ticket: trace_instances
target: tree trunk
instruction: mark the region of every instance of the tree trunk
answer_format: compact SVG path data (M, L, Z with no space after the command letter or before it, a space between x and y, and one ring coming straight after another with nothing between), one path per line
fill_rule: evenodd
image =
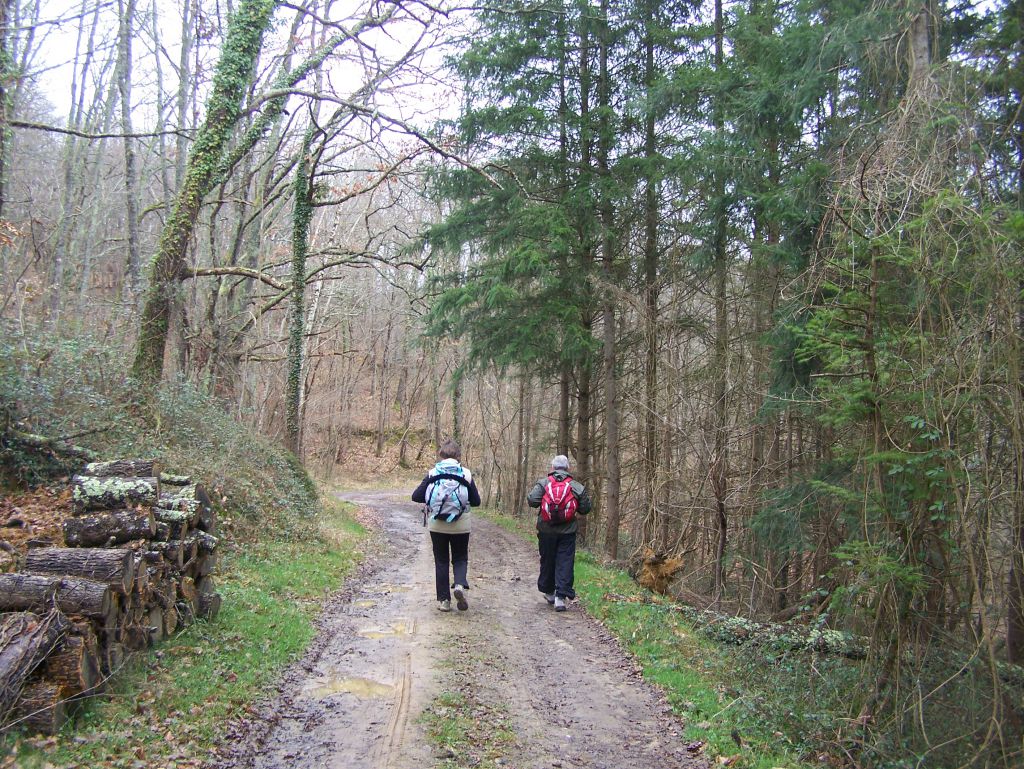
M0 611L45 611L48 606L55 605L64 613L70 615L80 615L105 620L112 614L111 589L108 585L90 580L72 577L38 576L29 574L0 574Z
M571 422L570 407L571 367L568 363L563 363L561 375L559 381L559 411L558 432L557 453L568 457L570 453Z
M135 578L133 552L118 548L66 548L54 547L30 549L25 555L24 566L25 571L30 573L81 578L108 585L124 595L130 592Z
M168 510L161 508L153 508L153 515L157 523L158 532L155 538L161 541L175 540L184 538L195 520L195 516L187 511Z
M620 512L619 508L621 475L619 451L619 399L617 389L616 352L616 318L613 287L617 283L614 265L614 213L609 187L612 183L610 168L610 156L612 139L611 112L611 86L608 69L609 30L608 25L608 1L602 0L598 58L599 62L599 106L597 168L600 179L599 212L601 223L601 265L605 285L602 316L603 330L603 373L605 397L605 462L606 478L605 501L605 551L613 560L618 554Z
M90 462L85 467L82 475L101 478L114 477L126 477L130 478L141 477L157 477L161 475L159 464L155 460L132 459L124 459L102 462Z
M90 625L84 623L66 637L61 647L48 656L42 668L42 675L47 680L64 686L70 698L90 693L102 683L97 639Z
M211 621L215 620L221 606L221 597L216 591L216 586L213 578L208 576L199 580L196 586L197 592L196 607L196 612L199 617L206 620Z
M718 169L714 183L714 240L713 244L714 268L715 344L712 375L714 379L713 390L714 429L713 452L709 468L716 509L715 591L716 599L721 597L725 578L725 560L728 531L728 514L726 505L728 465L727 450L727 408L726 397L728 373L728 347L727 276L728 268L726 242L726 230L725 175L723 169ZM715 69L720 76L724 76L724 25L722 0L715 0ZM721 147L724 136L723 97L720 93L715 98L714 121L716 136Z
M93 510L114 509L138 505L155 505L159 497L159 481L157 477L120 478L118 477L104 478L77 475L72 477L72 500L77 513Z
M297 457L301 457L301 428L303 365L305 330L305 296L306 262L309 244L309 230L312 214L313 197L312 176L313 171L310 154L313 131L312 124L305 132L296 166L293 185L291 288L287 358L288 363L286 403L286 445Z
M138 295L140 274L138 203L136 156L131 117L132 57L132 42L136 4L136 0L118 0L118 10L120 21L118 34L117 79L121 110L121 127L124 135L123 146L125 173L125 209L128 252L127 267L130 291L133 298Z
M644 252L645 348L643 412L643 460L641 464L641 487L643 498L643 519L647 522L644 543L660 549L666 534L659 518L657 499L659 459L658 452L658 316L659 294L658 286L659 256L657 240L658 212L658 191L654 164L657 156L655 99L654 92L655 76L653 27L659 3L648 0L644 23L644 86L647 98L644 116Z
M25 685L11 715L11 724L31 734L55 735L68 720L67 702L71 695L67 687L62 684L45 680L34 680Z
M136 539L149 539L156 533L156 525L152 511L147 509L144 513L133 510L124 510L66 519L62 524L65 544L69 547L107 547Z
M261 49L264 31L268 27L275 5L274 0L242 0L230 20L221 57L216 68L213 90L207 106L207 114L198 132L188 160L183 184L177 193L173 211L164 226L157 251L152 262L133 367L133 375L145 385L155 385L162 376L164 349L168 334L175 290L180 276L186 266L186 252L203 199L209 190L216 171L239 118L242 102L251 81L253 70Z
M11 94L11 87L17 76L12 55L14 33L12 29L12 23L17 0L0 0L0 220L3 220L6 195L11 133L8 127L10 118L13 113L13 100Z
M27 678L58 645L70 627L70 623L60 611L52 610L44 615L25 613L10 614L0 617L0 726L5 723L23 688Z
M1011 530L1011 548L1006 601L1007 617L1006 641L1008 660L1015 664L1024 665L1024 366L1022 362L1024 352L1021 348L1021 341L1024 337L1024 299L1018 299L1017 318L1017 338L1013 349L1014 365L1016 369L1014 421L1015 465L1013 503ZM1017 150L1018 180L1018 210L1024 210L1024 133L1020 129L1021 123L1018 116L1014 129ZM1019 78L1024 79L1024 47L1018 38L1015 60ZM1018 2L1016 8L1017 29L1024 29L1024 2ZM1024 277L1018 280L1019 296L1024 298Z

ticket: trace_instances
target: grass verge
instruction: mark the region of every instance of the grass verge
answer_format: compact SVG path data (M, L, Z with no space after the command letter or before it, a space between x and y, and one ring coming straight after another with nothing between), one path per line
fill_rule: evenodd
M206 765L218 739L232 719L242 716L279 676L283 668L302 654L315 634L315 620L324 597L336 589L361 557L360 546L366 533L351 515L352 507L325 497L323 515L307 536L285 540L272 536L225 556L219 580L223 606L215 623L199 622L146 653L134 656L105 695L88 704L73 727L49 739L12 735L0 744L0 766L33 769L56 767L196 767Z

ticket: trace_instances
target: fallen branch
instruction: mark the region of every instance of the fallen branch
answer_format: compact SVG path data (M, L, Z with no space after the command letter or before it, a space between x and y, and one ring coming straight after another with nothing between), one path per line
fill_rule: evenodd
M5 440L24 447L40 451L48 451L55 454L88 461L94 461L99 457L96 453L89 449L61 440L8 428L3 434Z

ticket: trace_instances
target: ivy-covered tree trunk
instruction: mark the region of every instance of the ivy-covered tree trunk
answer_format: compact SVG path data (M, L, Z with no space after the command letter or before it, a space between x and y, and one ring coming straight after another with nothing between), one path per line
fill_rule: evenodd
M14 0L0 0L0 219L3 215L6 193L6 183L10 138L10 131L8 124L11 114L11 85L15 77L15 71L12 51L13 45L11 40L13 36L10 26L14 8Z
M301 452L301 409L305 328L305 277L309 230L313 207L310 149L313 131L311 126L305 133L296 167L293 188L294 193L291 274L291 302L289 319L288 364L286 403L286 446L297 455Z
M132 374L145 386L159 382L163 369L163 358L176 286L186 263L186 252L203 199L209 190L240 115L243 98L251 82L256 61L261 51L264 32L269 25L275 6L274 0L243 0L230 20L222 54L215 71L213 87L206 114L188 158L184 181L177 194L172 213L165 224L149 270L149 284L145 297Z
M132 66L132 41L136 11L136 0L119 0L118 5L120 20L118 35L117 74L122 129L124 133L123 144L125 175L125 211L128 252L127 269L133 304L138 293L140 273L137 175L135 142L131 135L133 130L131 116Z

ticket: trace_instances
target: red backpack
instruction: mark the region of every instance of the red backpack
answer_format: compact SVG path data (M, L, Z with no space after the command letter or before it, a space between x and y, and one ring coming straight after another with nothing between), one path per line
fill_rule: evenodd
M540 504L540 516L543 521L554 524L562 524L570 521L575 518L578 505L578 500L572 491L571 484L572 478L568 475L564 480L560 480L550 475Z

